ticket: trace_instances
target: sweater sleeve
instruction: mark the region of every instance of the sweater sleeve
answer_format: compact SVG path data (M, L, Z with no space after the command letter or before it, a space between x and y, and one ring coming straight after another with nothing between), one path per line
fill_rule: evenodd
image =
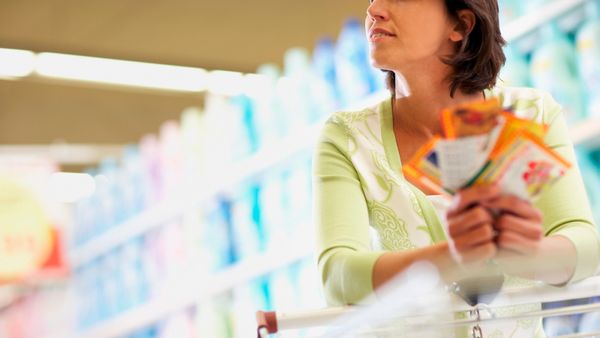
M566 237L574 244L577 254L577 262L575 270L570 282L577 281L593 275L600 262L600 241L596 227L593 222L593 218L586 193L577 164L572 142L569 138L569 132L562 113L562 109L550 96L544 97L544 115L550 125L545 141L547 145L574 165L566 174L544 193L535 204L544 214L543 226L546 236L560 235Z
M325 126L315 152L313 169L315 214L317 229L317 257L326 299L330 305L339 305L356 304L373 292L372 279L373 266L382 253L371 251L369 228L369 215L367 205L358 174L350 159L349 150L352 140L340 125L328 121Z

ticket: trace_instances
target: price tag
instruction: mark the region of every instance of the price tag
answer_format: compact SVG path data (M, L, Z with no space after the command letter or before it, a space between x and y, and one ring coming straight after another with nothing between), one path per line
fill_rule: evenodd
M53 241L52 230L40 202L34 194L15 180L0 175L0 282L15 281L23 278L31 274L41 267L47 260L52 251Z

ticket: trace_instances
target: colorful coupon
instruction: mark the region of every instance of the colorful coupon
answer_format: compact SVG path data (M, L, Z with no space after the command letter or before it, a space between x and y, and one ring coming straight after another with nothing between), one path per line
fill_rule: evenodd
M475 185L499 184L503 193L515 195L521 198L532 200L540 196L543 191L563 175L572 165L544 144L542 140L546 134L548 127L530 120L519 118L507 109L501 108L498 98L486 101L471 103L445 109L441 113L441 122L445 137L436 136L419 150L416 154L403 168L404 175L412 184L429 193L442 194L452 194L457 190Z
M521 131L509 142L502 147L497 153L493 155L478 175L470 183L476 185L498 183L503 193L514 195L523 199L534 200L549 186L565 174L567 170L571 168L571 164L558 154L545 145L534 135L526 131Z
M446 139L453 139L470 136L480 135L489 133L499 124L499 117L502 111L502 108L498 99L494 98L489 100L459 105L455 107L444 109L441 113L442 128L445 134Z
M402 170L406 179L421 190L444 195L450 193L445 191L442 186L441 175L438 163L438 158L436 150L436 145L440 138L439 136L434 136L431 140L421 147L409 162L403 166Z

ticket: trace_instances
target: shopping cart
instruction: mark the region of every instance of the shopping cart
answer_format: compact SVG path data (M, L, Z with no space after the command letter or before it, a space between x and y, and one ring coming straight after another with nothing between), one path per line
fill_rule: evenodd
M267 338L270 334L283 333L310 328L321 328L315 333L304 336L311 337L449 337L448 331L462 330L462 335L478 338L485 336L480 327L491 324L513 321L536 320L600 311L600 301L592 301L600 295L600 276L596 276L564 287L555 287L538 283L530 286L501 291L488 306L482 303L470 306L447 290L412 290L410 299L396 297L402 293L406 296L407 287L400 287L383 299L379 299L371 304L358 306L333 308L285 313L257 311L257 338ZM555 336L562 338L591 337L600 337L600 331L567 334ZM517 306L526 307L530 305L532 309L515 313L503 313L502 309ZM542 309L540 303L556 303L561 306ZM456 313L467 313L461 318L457 318ZM574 305L576 300L585 300L578 305Z

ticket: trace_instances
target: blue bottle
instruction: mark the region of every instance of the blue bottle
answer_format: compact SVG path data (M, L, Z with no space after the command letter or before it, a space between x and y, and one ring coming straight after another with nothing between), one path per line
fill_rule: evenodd
M563 106L566 119L568 123L574 123L585 117L585 111L582 85L579 81L576 54L574 46L560 29L556 23L552 23L544 27L543 32L543 43L533 52L530 70L532 83L534 87L545 90L551 94L554 99Z
M118 167L117 160L113 158L108 158L101 161L99 175L96 181L97 187L98 206L100 211L98 215L99 223L100 221L98 232L96 235L116 225L125 218L122 215L122 201L120 193L120 189L118 179Z
M108 319L118 315L122 311L125 309L123 299L125 292L123 288L123 276L120 261L121 257L119 248L106 254L105 253L100 262L101 276L103 292L102 291L103 297L101 300L102 308L102 314L105 319Z
M147 193L144 191L146 178L144 176L146 173L143 167L143 160L137 145L127 145L123 151L122 164L119 173L119 186L121 187L123 220L126 220L142 212L145 206L145 197Z
M587 113L589 116L600 117L600 20L600 1L595 0L587 1L586 9L587 18L582 27L578 30L576 38L579 65L581 72L581 79L584 84L586 93Z
M500 78L499 84L508 87L525 87L530 86L529 70L529 66L524 55L518 52L515 46L509 45L505 48L506 62L500 73L499 80Z
M150 295L150 285L153 283L149 279L145 268L142 238L134 238L125 244L121 250L120 259L120 269L122 276L122 291L126 296L126 302L121 306L125 309L133 308L140 305L146 301Z
M236 261L240 261L248 258L264 250L266 246L265 238L260 219L259 190L257 186L250 185L241 187L232 201L231 208L231 222L232 226Z
M357 103L376 90L369 59L368 46L363 26L358 20L353 18L348 20L343 27L337 42L335 55L336 67L337 81L341 96L341 103L343 107L347 107Z
M255 106L252 100L245 93L231 98L230 102L237 116L236 117L238 125L237 135L237 139L233 146L236 151L234 157L238 160L247 157L258 150L259 144L254 115Z
M92 238L97 231L99 224L99 219L98 215L101 211L98 207L97 201L98 199L97 187L95 192L91 195L78 201L74 210L74 231L73 246L77 247L85 243ZM87 169L85 172L95 178L97 171L94 169Z
M94 276L90 276L90 265L87 264L75 269L74 282L76 301L76 321L78 330L83 330L90 326L92 321L92 308L94 299L95 299L91 283Z
M312 181L310 159L306 158L299 158L284 174L284 185L285 193L284 206L285 210L289 210L288 223L287 224L290 234L306 236L306 240L312 240L312 235L307 225L311 223L311 206L312 190L311 192ZM294 231L301 228L307 229L305 231Z
M231 213L231 203L218 197L214 202L209 203L205 212L205 225L202 229L202 240L201 247L206 249L207 264L206 271L211 272L217 271L233 263L235 259L233 231Z
M335 62L335 46L332 39L326 37L319 40L316 45L313 54L312 63L312 67L314 71L314 77L311 94L314 100L313 110L314 112L313 121L322 119L329 115L340 106L340 92L338 87Z
M286 224L290 223L290 211L286 208L284 186L284 182L282 173L278 171L274 171L265 176L261 183L260 189L259 200L262 226L266 237L266 245L268 249L274 249L279 248L283 249L289 239Z

